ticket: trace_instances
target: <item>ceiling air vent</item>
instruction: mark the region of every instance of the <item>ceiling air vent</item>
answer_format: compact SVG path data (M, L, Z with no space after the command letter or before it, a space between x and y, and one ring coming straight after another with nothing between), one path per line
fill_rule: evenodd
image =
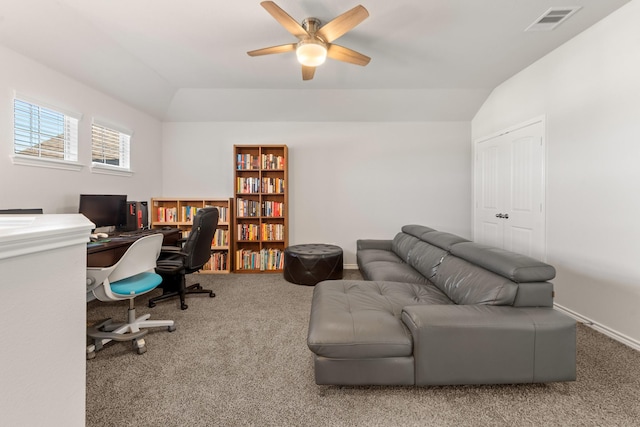
M565 21L571 16L581 9L580 5L570 7L553 7L549 9L541 16L533 22L530 26L525 29L525 31L549 31L555 29L560 24Z

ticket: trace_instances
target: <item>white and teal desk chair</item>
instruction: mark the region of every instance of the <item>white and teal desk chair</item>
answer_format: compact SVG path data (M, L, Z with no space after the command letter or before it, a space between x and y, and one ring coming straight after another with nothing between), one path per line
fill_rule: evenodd
M149 320L150 313L136 318L134 303L134 298L155 289L162 281L161 276L155 273L156 261L160 253L163 239L163 235L159 233L143 237L133 243L118 262L114 265L109 267L87 267L87 301L97 299L104 302L126 300L130 301L126 323L112 323L112 319L107 319L87 329L87 334L95 342L87 346L87 359L92 359L97 351L110 341L132 341L134 347L140 355L146 351L145 341L142 337L148 333L147 328L156 327L167 327L170 332L177 329L173 320Z

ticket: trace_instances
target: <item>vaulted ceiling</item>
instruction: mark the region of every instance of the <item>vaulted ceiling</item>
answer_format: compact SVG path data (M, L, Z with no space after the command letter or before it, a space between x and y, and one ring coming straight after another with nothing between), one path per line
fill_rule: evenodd
M296 42L294 38L255 0L0 0L0 44L125 102L163 121L288 121L370 121L470 120L493 88L629 1L623 0L355 0L348 2L337 0L275 0L278 5L298 21L314 16L324 23L361 3L371 16L335 42L372 57L366 68L329 59L317 69L313 81L302 81L300 67L293 52L250 58L247 51L269 46ZM523 31L550 7L582 6L578 12L552 31Z

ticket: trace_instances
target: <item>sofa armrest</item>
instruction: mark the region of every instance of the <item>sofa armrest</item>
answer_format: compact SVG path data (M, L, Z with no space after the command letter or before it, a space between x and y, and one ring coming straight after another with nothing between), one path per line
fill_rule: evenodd
M576 366L575 321L552 308L518 308L507 306L468 305L422 305L404 307L401 318L412 334L415 364L416 385L482 384L546 382L576 380Z
M357 241L357 250L377 249L391 251L392 249L392 240L367 239L361 239Z

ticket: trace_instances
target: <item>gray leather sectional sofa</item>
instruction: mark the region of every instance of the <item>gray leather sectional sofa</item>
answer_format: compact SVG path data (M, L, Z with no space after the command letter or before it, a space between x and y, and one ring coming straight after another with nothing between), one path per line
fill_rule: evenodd
M576 380L575 320L553 309L553 285L548 281L554 278L555 270L552 266L522 255L470 242L460 237L419 225L407 225L391 240L358 240L357 245L357 262L365 281L339 280L320 282L314 290L308 335L308 346L314 354L316 383L340 385L436 385L555 382Z

